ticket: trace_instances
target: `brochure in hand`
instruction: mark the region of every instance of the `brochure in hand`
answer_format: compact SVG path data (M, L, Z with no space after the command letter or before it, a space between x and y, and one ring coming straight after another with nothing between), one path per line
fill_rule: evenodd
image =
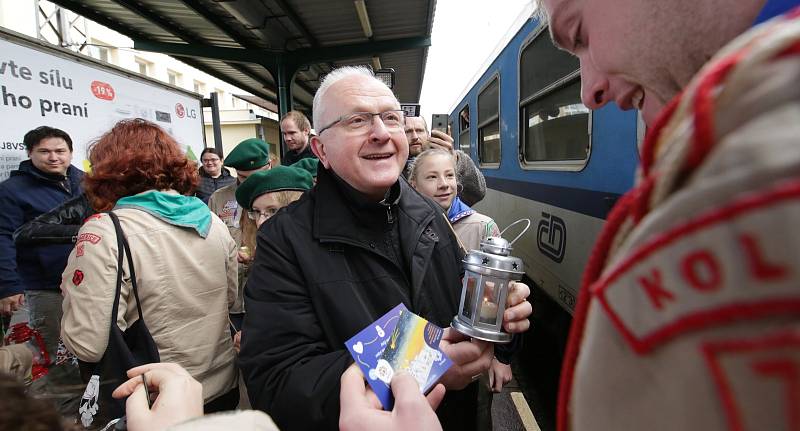
M346 347L360 367L368 382L386 410L391 410L394 402L390 387L391 378L396 372L405 371L415 377L423 393L427 393L452 364L451 360L440 350L439 343L443 334L443 329L408 311L402 303L394 308L350 339L346 343Z

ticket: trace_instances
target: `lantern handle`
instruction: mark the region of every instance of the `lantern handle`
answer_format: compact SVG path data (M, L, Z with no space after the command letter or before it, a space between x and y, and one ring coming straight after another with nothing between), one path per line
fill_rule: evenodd
M530 219L524 218L516 221L511 224L504 229L500 232L500 236L502 237L503 233L510 228L520 223L521 222L527 222L527 224L525 228L521 231L519 235L512 240L509 244L509 245L513 245L523 234L525 234L530 227L531 223Z

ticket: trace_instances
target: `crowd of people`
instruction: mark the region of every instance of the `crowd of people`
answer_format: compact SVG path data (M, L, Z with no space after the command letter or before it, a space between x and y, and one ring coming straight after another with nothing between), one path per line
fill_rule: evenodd
M169 365L171 371L199 383L201 405L185 410L209 413L235 410L240 400L240 368L253 407L268 413L282 429L337 428L339 423L341 381L352 361L341 343L399 303L444 328L459 306L462 246L498 232L495 226L484 228L484 236L456 238L444 215L451 204L459 208L459 219L469 219L475 213L457 199L451 137L441 134L425 144L452 162L450 177L443 180L452 196L444 202L426 199L428 189L411 186L402 176L408 157L406 120L393 93L365 68L339 68L325 80L315 100L318 124L328 123L312 136L309 120L301 112L291 111L279 123L290 155L277 166L267 143L256 137L242 141L223 159L215 148L202 151L200 168L184 156L177 142L156 124L140 119L122 120L87 148L92 171L85 175L71 165L72 145L67 132L49 127L38 128L25 136L30 159L0 187L2 192L20 189L13 181L30 180L27 193L8 196L23 214L6 225L13 264L24 266L26 254L47 251L63 261L46 286L57 311L30 309L30 325L44 335L50 358L56 357L59 342L79 360L80 368L68 361L59 364L75 377L70 386L59 380L54 365L43 379L51 392L64 391L81 405L59 406L61 413L91 428L105 423L103 394L132 394L135 384L105 378L85 391L75 389L112 356L116 358L119 337L145 337L138 345L154 345L147 359ZM515 347L498 347L446 330L441 347L456 364L441 381L450 390L439 411L442 422L475 429L475 418L462 414L465 407L476 410L478 377L494 370L497 391L511 378L508 363ZM527 329L529 287L517 282L510 294L505 329L516 334ZM7 273L18 276L30 303L39 296L26 277L41 276L43 267L15 269L9 265ZM481 199L486 189L480 173L472 163L467 192ZM26 301L14 291L3 298L4 314L16 312ZM32 349L7 348L19 358L6 371L25 369ZM50 200L32 209L20 198L37 199L46 192ZM158 375L172 375L154 366L149 384L159 385ZM365 396L364 381L351 395Z
M342 67L326 75L313 100L313 123L294 110L279 121L288 150L279 166L265 141L251 137L224 157L214 149L203 150L199 168L183 154L177 142L157 125L141 119L123 120L89 146L90 174L71 166L73 144L67 132L43 125L24 135L28 157L0 188L0 310L5 328L12 313L26 312L42 343L0 347L0 370L16 376L0 379L0 428L16 429L29 419L52 429L92 426L100 391L125 401L128 429L481 429L480 386L499 392L512 375L508 365L533 312L526 283L511 283L502 325L515 339L506 345L471 339L448 327L459 306L463 254L499 231L494 221L471 208L486 194L485 179L467 154L455 149L448 133L429 129L423 118L406 117L392 91L364 67ZM797 150L800 67L800 3L796 0L629 2L614 4L592 0L540 0L540 11L557 45L580 58L583 104L594 110L614 101L623 109L639 108L649 128L636 185L613 209L587 266L565 357L557 412L559 429L783 429L797 426L797 398L774 382L795 379L798 330L796 269L800 242L792 227L798 213L800 154ZM399 303L445 330L439 347L454 363L426 396L405 372L393 377L394 409L385 412L345 348L344 342ZM125 378L92 383L93 364L109 363L119 345L131 347L129 362L142 365L120 371ZM50 369L27 394L21 382L37 361ZM235 412L244 389L255 412ZM64 358L60 344L77 357L80 366ZM55 404L35 399L45 393Z

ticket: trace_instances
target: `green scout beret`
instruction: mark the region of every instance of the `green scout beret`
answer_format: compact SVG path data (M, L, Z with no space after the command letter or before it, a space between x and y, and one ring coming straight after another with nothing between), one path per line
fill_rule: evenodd
M317 177L318 159L316 158L307 157L300 160L289 166L308 171L313 177Z
M311 189L313 184L313 179L310 173L304 170L292 167L282 166L278 166L268 170L259 171L252 174L242 183L238 186L235 193L236 199L240 206L249 210L252 209L252 204L255 199L263 194L271 192L292 190L299 191L305 191Z
M224 165L239 170L249 171L263 167L269 162L269 144L261 139L255 138L249 138L239 143L224 160Z

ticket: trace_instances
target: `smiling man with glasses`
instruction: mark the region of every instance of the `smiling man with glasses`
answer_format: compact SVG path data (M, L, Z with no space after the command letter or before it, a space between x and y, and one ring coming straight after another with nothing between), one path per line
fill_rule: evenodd
M400 303L440 327L448 327L457 310L461 291L461 251L438 205L416 193L400 175L408 155L402 110L394 94L367 69L348 67L333 71L324 79L313 101L314 124L321 125L310 144L320 161L316 186L298 200L265 221L259 230L256 255L245 292L246 313L240 360L253 407L268 412L282 429L338 429L340 377L352 362L343 342ZM472 379L489 368L494 347L487 343L471 340L447 329L441 347L456 364L440 381L450 390L438 414L446 428L475 429L477 383ZM504 324L507 330L518 333L527 330L531 305L525 301L530 289L522 283L513 286ZM375 424L361 423L365 430Z

